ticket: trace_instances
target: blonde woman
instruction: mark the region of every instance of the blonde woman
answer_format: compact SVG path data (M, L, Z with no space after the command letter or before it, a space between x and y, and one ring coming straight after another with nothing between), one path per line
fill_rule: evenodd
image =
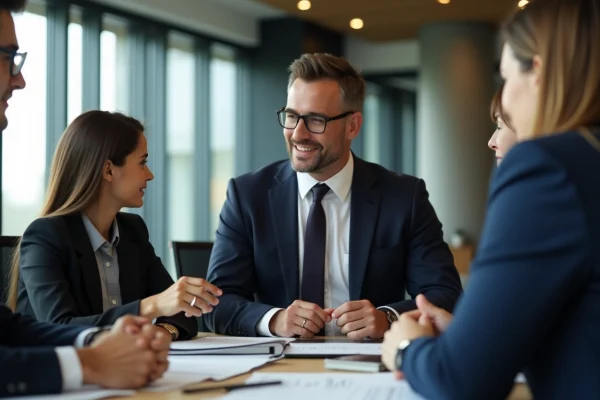
M143 127L137 120L118 113L91 111L80 115L68 126L59 143L53 160L48 191L41 218L33 222L24 233L20 245L20 251L14 261L9 296L9 305L18 312L31 315L39 320L68 324L101 326L114 323L118 317L128 314L138 315L156 320L156 324L166 329L174 340L194 338L198 332L196 318L209 311L218 303L219 289L200 278L183 277L174 283L152 248L144 221L137 215L118 212L122 207L141 207L147 184L154 176L147 166L148 152Z
M491 185L487 218L467 289L458 304L453 317L431 305L422 296L417 299L419 311L402 315L385 336L382 359L388 367L403 375L415 390L430 399L499 399L507 396L519 371L524 370L534 399L600 399L598 372L600 368L600 232L600 59L600 0L531 0L527 6L508 20L503 30L505 42L501 63L501 73L505 81L502 105L511 118L520 142L507 154Z

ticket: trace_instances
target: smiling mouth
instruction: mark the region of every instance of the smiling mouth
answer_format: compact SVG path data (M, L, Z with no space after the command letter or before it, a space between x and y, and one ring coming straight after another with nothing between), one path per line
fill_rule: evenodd
M312 152L313 151L317 150L317 147L304 146L300 145L294 145L294 148L298 151L304 153Z

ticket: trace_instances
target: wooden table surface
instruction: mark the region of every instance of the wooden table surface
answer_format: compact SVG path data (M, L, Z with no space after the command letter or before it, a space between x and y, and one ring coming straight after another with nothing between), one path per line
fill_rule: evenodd
M251 376L252 372L265 372L269 373L284 372L341 372L339 371L325 370L323 359L294 359L285 358L255 369L257 370L224 381L216 382L204 382L191 387L200 387L218 384L223 384L242 383ZM143 400L184 400L218 398L224 396L225 392L223 389L193 394L182 394L181 390L159 393L152 393L140 391L134 396L118 398L124 400L130 399ZM516 384L509 398L511 400L529 400L533 398L525 384Z

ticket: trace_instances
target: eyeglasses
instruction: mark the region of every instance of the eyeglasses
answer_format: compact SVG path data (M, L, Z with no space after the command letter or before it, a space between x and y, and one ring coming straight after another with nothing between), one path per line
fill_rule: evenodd
M9 55L11 64L10 67L10 72L11 76L16 76L20 73L23 66L26 60L27 52L22 53L18 53L15 49L3 47L0 47L0 53L4 53Z
M277 112L279 123L284 129L295 129L299 123L300 119L304 120L304 124L309 132L317 134L323 133L325 130L328 122L344 118L345 117L354 113L354 111L348 111L333 117L330 117L318 115L300 115L294 112L285 110L285 108L281 108Z

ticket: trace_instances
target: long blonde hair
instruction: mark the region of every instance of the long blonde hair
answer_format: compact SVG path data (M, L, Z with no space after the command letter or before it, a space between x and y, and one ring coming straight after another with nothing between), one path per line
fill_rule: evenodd
M46 197L40 216L46 218L80 213L91 205L99 195L105 163L109 160L115 165L122 166L125 162L125 157L134 151L144 129L140 122L123 114L100 111L89 111L77 117L67 128L60 139L53 158ZM20 242L12 255L8 287L7 305L14 311L16 307L18 292L20 252Z
M518 11L506 21L503 27L503 37L520 63L522 71L530 71L533 67L533 57L537 55L542 59L538 105L532 137L575 129L600 122L600 46L597 42L600 38L600 3L596 0L531 0L523 10Z

